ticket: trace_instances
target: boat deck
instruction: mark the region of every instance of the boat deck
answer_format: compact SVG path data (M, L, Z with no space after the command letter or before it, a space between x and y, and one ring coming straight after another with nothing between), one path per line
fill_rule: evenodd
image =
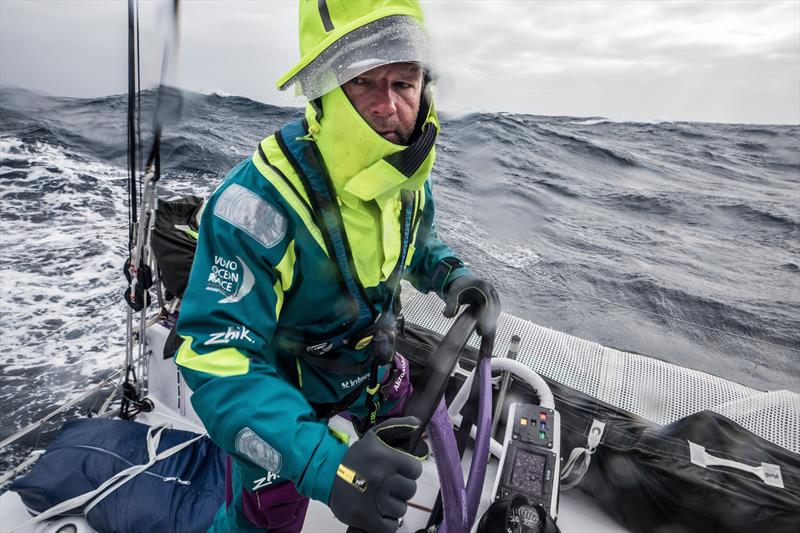
M558 525L563 533L624 533L628 531L604 513L594 500L580 490L574 489L561 494L561 498ZM54 519L25 530L14 530L14 527L27 521L30 517L17 494L9 491L0 496L0 533L89 533L94 531L83 518L66 518ZM346 532L346 526L337 521L328 507L320 502L312 501L307 514L303 532L308 533L329 533ZM434 468L426 468L420 483L417 495L412 499L412 503L429 507L435 499L438 483ZM425 526L427 519L427 513L411 507L399 532L414 532ZM482 503L479 514L483 513L489 503L487 496ZM75 529L65 528L68 524L73 524ZM487 487L490 478L487 474ZM490 473L494 472L490 464Z
M624 533L628 531L607 515L590 496L576 489L562 493L560 497L558 524L563 533ZM9 491L0 496L0 533L86 533L94 532L83 518L62 518L52 520L25 530L14 530L17 526L31 518L17 494ZM422 476L418 482L417 494L412 498L410 507L399 532L412 533L425 527L429 512L424 510L433 507L439 486L436 468L436 457L431 455L425 463ZM346 531L347 527L338 521L327 506L317 501L311 501L302 532L315 533L333 533ZM194 431L198 428L190 421L160 404L154 412L140 415L137 421L154 425L167 422L173 428ZM497 468L497 459L492 457L487 469L482 500L478 515L479 518L490 504L491 491ZM351 424L340 417L334 417L331 423L336 429L350 434L352 439L356 438ZM468 449L462 462L466 476L472 455ZM70 528L62 529L69 524L73 524L75 529Z

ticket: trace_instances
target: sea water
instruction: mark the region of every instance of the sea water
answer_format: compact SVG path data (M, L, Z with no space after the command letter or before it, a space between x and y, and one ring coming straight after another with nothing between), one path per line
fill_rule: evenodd
M438 234L479 275L490 280L500 292L504 311L557 330L717 375L761 390L800 389L800 126L786 126L665 122L615 122L603 119L484 113L443 117L433 181ZM126 97L118 96L90 99L56 98L14 89L0 89L0 406L0 440L119 368L123 361L125 334L122 264L127 254L129 211L127 201ZM184 93L182 121L165 125L159 196L208 195L234 165L251 155L259 141L302 113L300 109L275 107L240 97ZM143 95L143 132L147 132L155 94ZM17 452L4 450L0 472L17 459ZM32 434L25 445L40 445L47 435ZM141 145L152 143L146 133Z

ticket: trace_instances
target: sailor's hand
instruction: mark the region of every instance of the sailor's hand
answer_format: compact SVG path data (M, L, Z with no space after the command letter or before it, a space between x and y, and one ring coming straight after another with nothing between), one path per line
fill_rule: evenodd
M478 306L477 325L476 329L479 335L485 336L494 334L501 309L498 293L489 282L468 274L458 278L449 284L445 292L445 309L443 313L446 318L454 318L461 305L474 305Z
M397 448L407 443L411 434L421 425L417 417L402 417L388 420L371 429L359 440L351 446L340 465L330 494L329 507L337 518L344 523L371 533L394 533L407 509L407 501L416 493L416 481L422 473L421 459L427 456L427 447L423 445L413 455Z

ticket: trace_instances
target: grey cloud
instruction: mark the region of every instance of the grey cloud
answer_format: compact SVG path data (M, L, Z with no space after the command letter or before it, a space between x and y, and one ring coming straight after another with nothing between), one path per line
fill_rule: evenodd
M800 82L796 74L800 58L800 4L788 2L558 2L470 2L463 4L462 16L454 17L451 3L428 2L428 19L439 53L443 75L446 80L445 103L464 108L488 94L501 95L482 107L491 108L501 102L505 110L560 114L601 115L624 118L673 118L726 121L762 121L797 122L800 118ZM767 87L774 97L764 98Z
M501 110L547 114L599 115L631 119L669 118L717 121L800 122L800 2L639 1L635 2L455 1L434 0L422 3L437 53L440 75L439 108ZM0 0L0 83L25 86L56 94L90 96L123 92L126 87L126 2ZM302 99L275 90L274 81L298 59L297 4L292 1L188 1L182 2L180 55L176 70L177 82L186 88L208 92L219 90L281 105L302 105ZM158 79L164 25L157 22L166 1L141 1L143 78L147 86Z

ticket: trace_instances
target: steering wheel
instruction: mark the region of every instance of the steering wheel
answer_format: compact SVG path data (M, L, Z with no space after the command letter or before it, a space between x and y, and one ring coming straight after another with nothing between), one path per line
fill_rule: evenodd
M421 421L421 425L409 441L410 449L413 450L431 419L439 403L444 396L448 382L462 352L475 329L477 321L473 307L468 307L464 312L460 314L433 353L430 357L423 379L424 387L415 390L405 407L402 416L415 416ZM483 342L480 355L483 355Z
M416 416L422 423L407 442L407 452L415 449L425 430L445 394L447 384L463 350L475 329L477 322L476 313L478 309L470 306L458 316L445 336L430 357L423 379L423 387L416 388L407 403L401 416ZM480 348L479 361L485 357L491 357L494 341L493 337L483 337ZM360 529L350 526L346 533L363 533Z

